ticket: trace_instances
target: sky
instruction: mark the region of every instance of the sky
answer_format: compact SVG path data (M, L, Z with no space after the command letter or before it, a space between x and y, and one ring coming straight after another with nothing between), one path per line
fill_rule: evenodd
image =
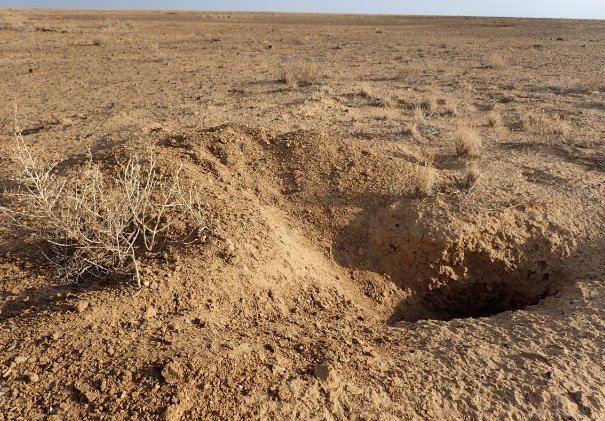
M336 13L357 13L441 15L539 17L566 18L605 19L605 0L433 0L312 0L302 1L264 0L251 1L239 0L86 0L0 0L0 8L17 7L51 8L149 9L190 10L257 11L317 12Z

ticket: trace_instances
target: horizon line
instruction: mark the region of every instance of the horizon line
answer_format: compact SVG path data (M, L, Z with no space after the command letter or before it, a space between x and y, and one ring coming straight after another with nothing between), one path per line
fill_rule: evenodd
M0 7L0 10L21 11L78 11L83 12L87 11L104 12L136 12L159 13L231 13L236 14L240 13L263 14L316 15L364 16L405 17L411 17L476 18L522 19L565 20L574 20L605 21L605 18L556 17L500 15L466 15L436 14L398 14L374 12L331 12L291 11L265 10L233 10L211 9L157 9L153 8L147 9L113 8L73 8L51 7Z

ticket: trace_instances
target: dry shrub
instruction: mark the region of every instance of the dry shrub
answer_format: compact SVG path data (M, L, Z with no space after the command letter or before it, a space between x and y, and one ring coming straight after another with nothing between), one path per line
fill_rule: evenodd
M496 111L492 110L488 115L488 123L490 127L492 127L497 128L502 126L502 120L500 114Z
M427 161L422 165L416 164L414 173L412 179L412 186L415 196L420 197L425 197L433 194L437 184L437 177L438 179L437 170L432 165L431 161Z
M414 109L413 116L413 120L415 124L420 124L425 122L425 115L421 108L417 106Z
M407 83L416 82L424 72L422 67L420 64L414 63L415 64L410 64L402 68L397 75L397 79L400 79Z
M446 100L444 106L445 114L446 114L450 116L455 117L459 115L457 104L456 104L453 100L450 99Z
M313 85L318 81L320 74L319 66L314 63L304 63L288 68L282 69L279 79L280 82L285 83L288 87L292 88L298 85Z
M106 170L90 156L87 162L63 175L59 175L57 164L45 165L32 156L20 133L16 134L15 158L22 172L15 180L20 189L8 193L9 205L0 209L18 229L25 230L36 241L44 241L49 247L45 255L55 267L59 276L66 281L79 281L112 274L132 275L141 287L140 260L144 254L158 252L167 242L176 241L184 242L196 238L208 229L200 193L192 188L183 188L178 171L170 176L161 174L153 152L144 158L134 154L113 169Z
M482 144L480 135L475 129L467 125L460 125L454 133L454 139L456 155L460 157L473 157L478 156Z
M404 134L409 136L413 138L414 139L420 139L421 137L420 131L419 131L417 123L413 123L403 129Z
M565 137L570 133L571 128L568 122L563 119L557 114L548 114L544 112L535 113L529 112L522 117L523 125L532 133L549 138L558 138Z
M365 85L364 85L360 87L357 93L360 96L364 98L373 98L375 97L374 93L369 86Z
M420 104L422 108L429 112L432 112L436 110L438 106L436 97L432 96L431 96L427 98Z
M506 66L506 62L502 55L498 54L499 53L495 53L491 55L490 55L488 59L488 67L489 67L493 69L502 69Z
M465 188L470 188L474 186L481 177L481 173L478 167L475 163L471 163L471 164L467 166L465 172L463 176L462 183Z

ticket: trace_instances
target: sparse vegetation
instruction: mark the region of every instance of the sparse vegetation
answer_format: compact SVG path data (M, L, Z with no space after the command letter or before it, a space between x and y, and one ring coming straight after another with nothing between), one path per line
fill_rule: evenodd
M420 107L416 106L414 109L413 116L413 120L415 124L425 123L425 117L424 113Z
M481 177L481 173L478 167L475 163L471 163L471 164L467 166L463 176L462 183L465 188L470 188L474 186Z
M437 99L433 96L431 96L427 98L421 103L421 107L428 112L434 112L437 108L438 104L437 103Z
M318 81L320 74L319 66L314 63L306 63L283 69L279 77L279 81L286 84L290 89L300 85L313 85Z
M454 139L456 155L460 157L473 157L478 156L482 144L480 135L475 129L468 125L460 125L454 133Z
M113 170L106 170L90 156L87 162L60 176L58 163L45 165L33 156L19 131L15 136L15 159L22 172L15 180L19 188L8 194L10 204L0 209L19 228L46 242L49 247L45 254L61 278L68 281L77 281L115 273L132 275L141 287L140 260L144 252L157 253L169 240L183 241L208 230L200 194L195 188L183 188L178 171L172 177L162 174L151 151L146 157L135 154L117 164ZM176 225L188 227L187 232L180 232Z
M437 182L437 170L432 166L432 162L426 160L423 165L417 164L416 165L412 180L412 185L415 196L420 197L424 197L432 195L435 189Z
M499 69L503 69L506 65L506 61L503 56L498 53L494 53L489 56L488 61L488 67L498 70Z
M571 129L569 123L563 119L557 114L548 114L543 111L541 112L529 112L523 116L523 125L532 133L549 138L558 138L567 136Z
M488 114L488 123L490 127L497 128L502 126L502 120L500 115L497 111L493 110Z

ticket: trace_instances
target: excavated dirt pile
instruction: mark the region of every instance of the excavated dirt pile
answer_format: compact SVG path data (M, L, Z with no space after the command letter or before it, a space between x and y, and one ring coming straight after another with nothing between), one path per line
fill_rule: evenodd
M370 230L368 249L378 268L386 273L400 285L413 288L437 319L489 316L508 310L520 309L556 292L564 282L564 276L561 272L562 260L569 256L574 244L568 233L548 220L548 211L511 208L499 213L457 213L435 199L397 202L378 214Z

